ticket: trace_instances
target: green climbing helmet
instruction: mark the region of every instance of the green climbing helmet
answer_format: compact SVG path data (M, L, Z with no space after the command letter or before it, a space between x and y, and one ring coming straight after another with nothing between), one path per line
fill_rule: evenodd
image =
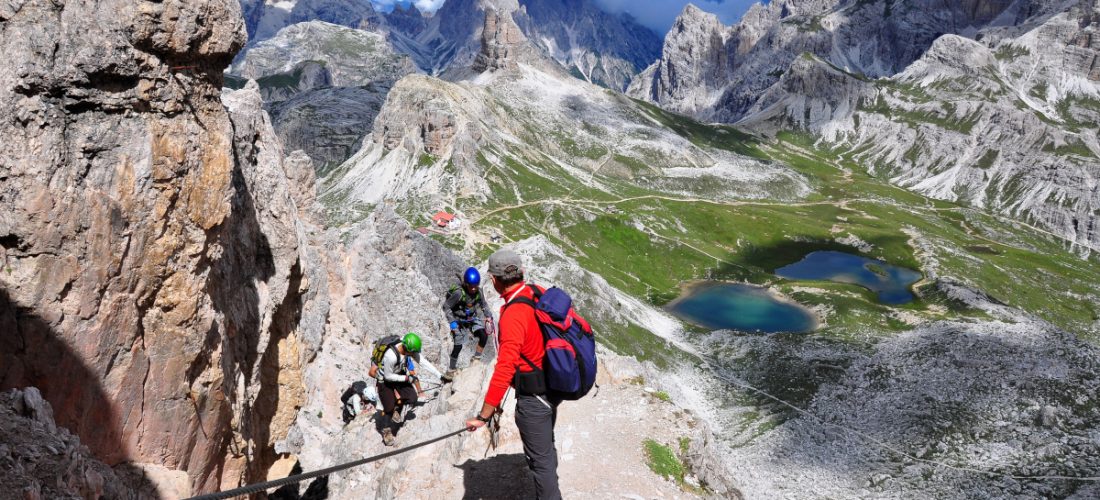
M415 353L420 352L422 346L420 337L415 333L410 332L403 337L402 342L408 352Z

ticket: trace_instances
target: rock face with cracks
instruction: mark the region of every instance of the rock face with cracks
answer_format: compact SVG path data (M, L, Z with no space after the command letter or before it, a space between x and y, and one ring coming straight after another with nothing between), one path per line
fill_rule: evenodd
M36 388L29 387L24 390L13 389L0 393L0 478L6 494L28 499L57 498L136 498L133 488L112 469L95 458L77 437L55 424L51 407Z
M216 489L222 479L246 475L250 460L241 448L256 437L247 423L255 407L261 353L269 340L289 328L279 307L299 293L294 275L297 242L279 236L294 229L274 214L293 208L289 199L276 196L256 204L256 195L285 191L285 176L234 151L234 125L220 100L221 72L245 40L237 2L29 2L0 7L0 51L13 69L0 75L0 131L7 138L0 152L0 240L6 266L0 277L0 323L3 327L0 379L5 387L36 385L52 404L56 419L108 464L151 463L185 471L195 489Z
M306 296L317 292L302 260L304 235L296 200L308 200L283 171L283 153L253 87L221 99L222 71L245 40L238 2L29 2L0 6L0 51L15 69L0 74L0 130L7 139L0 149L0 310L0 386L36 386L51 405L57 424L70 430L98 458L124 475L139 469L154 470L181 495L235 485L266 474L270 444L286 432L300 399L300 368L309 353L301 339L320 336L322 322L299 328Z

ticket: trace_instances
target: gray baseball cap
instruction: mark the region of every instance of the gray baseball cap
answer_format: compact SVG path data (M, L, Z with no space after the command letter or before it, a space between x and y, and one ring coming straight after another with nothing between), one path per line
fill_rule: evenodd
M492 275L505 280L520 278L523 274L523 265L521 257L512 250L502 249L493 253L488 260L488 272Z

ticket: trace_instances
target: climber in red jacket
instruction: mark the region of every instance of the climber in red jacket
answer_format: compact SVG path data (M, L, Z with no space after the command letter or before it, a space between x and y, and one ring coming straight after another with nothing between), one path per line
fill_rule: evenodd
M518 428L529 467L534 473L536 497L541 500L557 500L561 498L558 484L556 451L554 443L554 430L559 400L547 396L544 376L541 370L545 351L542 334L532 307L525 304L512 304L516 299L522 297L533 299L533 291L524 283L524 271L520 256L509 250L499 250L489 257L489 272L495 289L506 301L500 312L498 329L500 342L496 365L482 409L476 417L467 421L468 430L473 431L485 425L498 410L509 386L516 388L517 402L515 421Z

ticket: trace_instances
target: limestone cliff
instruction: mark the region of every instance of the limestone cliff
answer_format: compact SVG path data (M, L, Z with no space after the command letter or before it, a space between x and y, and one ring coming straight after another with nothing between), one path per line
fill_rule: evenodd
M661 57L635 78L627 90L629 94L664 104L675 102L675 109L689 114L703 112L712 107L717 98L716 92L723 88L731 77L732 67L731 49L727 46L732 31L720 22L717 16L703 11L689 3L675 21L665 39Z
M52 405L58 423L79 436L93 454L109 464L156 464L198 492L258 475L265 466L261 451L293 401L293 394L271 397L301 363L292 353L297 334L297 310L307 286L299 257L295 207L281 161L282 154L258 108L240 100L233 118L221 102L222 72L246 38L237 1L215 0L206 2L24 2L0 6L0 50L11 69L0 74L0 132L6 139L0 149L0 314L0 386L37 386Z
M351 27L364 27L382 23L382 16L374 10L372 2L356 0L301 0L289 1L255 0L239 0L242 8L250 41L259 41L273 37L283 28L299 23L314 20L340 24Z
M508 68L515 68L517 64L517 53L526 47L526 38L511 18L494 10L490 10L485 13L485 19L481 37L481 49L473 63L472 68L477 73Z
M661 42L657 34L648 28L642 27L630 16L622 13L614 14L605 12L598 3L590 0L521 0L520 9L513 14L520 30L542 50L572 72L574 76L617 91L625 89L635 75L659 55Z
M369 133L382 102L396 80L417 70L410 57L396 52L381 32L355 29L319 21L309 21L288 26L269 39L252 41L252 46L230 67L227 85L238 87L250 78L257 81L276 130L287 151L303 150L321 169L339 164L358 150L365 135Z

